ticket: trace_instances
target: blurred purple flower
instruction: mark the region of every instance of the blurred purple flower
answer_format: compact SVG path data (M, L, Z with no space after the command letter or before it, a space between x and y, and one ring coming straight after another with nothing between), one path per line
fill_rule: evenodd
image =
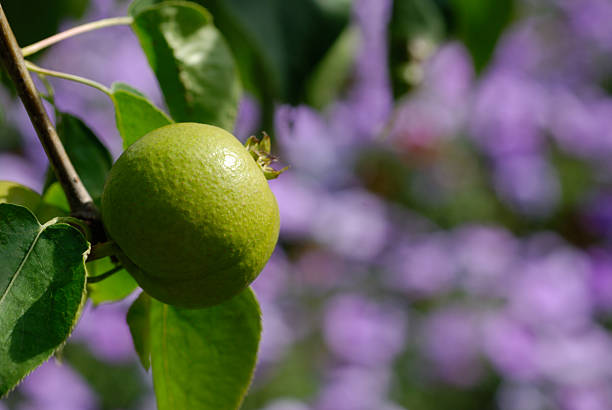
M391 228L386 217L386 210L384 204L376 197L364 191L357 189L352 189L333 193L326 197L319 197L311 228L313 237L322 244L344 256L359 261L367 261L378 256L384 247Z
M546 89L537 82L503 69L499 69L491 72L482 80L477 90L474 109L471 119L471 134L484 150L492 156L496 157L513 153L527 153L538 151L543 141L542 129L548 116L547 108L549 104L549 100Z
M93 410L98 408L97 403L97 399L84 380L66 364L60 365L52 359L38 368L26 378L19 388L22 393L26 395L26 401L17 408L20 410L37 410L41 409L50 410Z
M314 406L316 410L384 410L390 407L385 403L391 375L387 370L379 369L367 369L356 367L345 367L333 371L325 384L316 405Z
M526 381L531 381L538 375L536 343L534 335L515 321L502 315L497 315L493 313L485 321L483 325L484 338L483 339L483 348L486 355L495 367L504 377L513 380Z
M422 87L425 92L441 102L445 103L449 106L459 110L464 110L471 97L474 78L474 71L469 53L461 43L456 42L446 44L439 48L436 52L425 65L424 70L424 77Z
M592 251L590 260L591 264L589 283L593 301L596 306L608 313L612 312L612 257L609 251L601 249Z
M314 249L303 252L300 256L295 265L295 270L300 286L308 286L320 289L332 289L338 286L342 281L344 274L349 271L347 262L341 257L336 254L325 249ZM354 278L354 272L351 272L351 279Z
M17 155L0 153L0 180L5 180L19 183L40 193L42 190L44 179L44 171L42 172L33 166L31 162Z
M449 383L460 386L469 386L479 381L482 374L482 368L479 360L481 347L481 336L476 318L472 312L460 307L447 307L432 313L424 319L421 331L422 338L421 347L424 356L432 362L434 374Z
M612 195L605 193L601 193L597 192L592 194L590 198L584 198L580 212L583 225L588 231L597 235L608 237L612 237Z
M509 308L513 316L523 323L531 326L535 329L561 330L566 331L580 329L589 324L591 319L592 305L588 285L588 262L583 254L570 250L559 250L541 258L528 260L516 268L514 283L510 292Z
M483 296L500 296L506 293L509 280L509 271L515 264L519 256L517 240L507 231L502 228L483 226L468 226L457 229L452 235L454 259L456 264L456 268L460 273L461 285L474 295Z
M125 320L127 310L129 306L129 299L121 302L112 304L102 304L96 307L90 305L85 308L80 320L72 336L71 340L78 341L84 341L94 354L101 359L113 362L121 362L134 360L134 348L130 332Z
M612 3L608 0L585 0L578 2L570 0L560 0L559 2L566 12L571 26L576 34L584 38L586 44L593 43L599 47L607 51L612 51L612 27L609 22L612 21Z
M564 410L608 410L612 408L612 395L609 384L603 384L599 385L577 388L562 389L558 396L558 400L561 404L561 408Z
M504 384L499 389L497 395L497 401L499 405L499 410L534 410L553 409L554 407L549 398L538 386L531 384Z
M354 3L353 10L353 18L361 32L360 53L357 58L355 72L355 83L349 94L347 101L340 103L333 114L333 118L346 126L350 126L352 130L351 134L359 139L370 139L381 130L391 111L393 102L388 71L387 44L387 27L391 12L392 0L359 0Z
M280 221L281 221L280 228L281 236L289 238L301 238L309 236L311 226L316 215L319 204L327 193L315 184L292 170L282 173L282 177L270 181L270 187L276 198L279 207Z
M588 158L607 158L612 152L612 99L597 97L580 97L568 90L557 89L553 101L554 106L552 110L555 114L551 116L551 133L562 148L569 153Z
M234 125L234 135L243 142L250 136L255 134L258 138L261 136L258 129L261 112L259 104L257 100L248 94L243 94L239 104L235 127Z
M452 252L452 245L448 237L440 233L415 242L397 245L389 256L386 264L389 271L388 284L394 289L399 289L415 297L432 297L450 289L455 284L457 271L456 261Z
M263 299L260 303L262 314L262 324L263 328L258 353L258 364L267 364L281 359L284 355L287 348L293 340L293 336L292 332L294 329L288 325L283 317L282 311L275 305L271 301Z
M606 331L597 327L596 327L569 335L555 334L550 334L545 337L540 337L537 350L537 357L542 374L551 382L563 386L585 387L601 383L609 383L612 377L612 340Z
M263 270L253 283L252 286L259 300L274 301L285 292L289 273L291 269L290 263L287 259L280 247L277 247L269 260Z
M517 210L524 214L531 216L539 216L546 215L553 211L560 199L561 193L560 183L554 169L550 163L539 155L512 155L499 158L495 163L494 178L495 187L500 197Z
M358 295L341 295L331 300L327 308L323 328L325 340L332 352L338 357L350 363L372 367L387 366L403 348L406 340L407 326L405 312L393 305L377 303Z

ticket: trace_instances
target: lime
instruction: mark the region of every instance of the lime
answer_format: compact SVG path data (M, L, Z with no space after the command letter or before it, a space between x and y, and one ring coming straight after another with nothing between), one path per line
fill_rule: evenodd
M112 167L106 182L102 198L102 219L108 234L122 250L119 259L145 291L162 302L183 307L196 308L217 304L232 297L248 286L262 270L274 249L279 234L279 216L277 203L261 168L250 153L233 135L218 127L194 123L177 123L160 128L145 135L127 149Z

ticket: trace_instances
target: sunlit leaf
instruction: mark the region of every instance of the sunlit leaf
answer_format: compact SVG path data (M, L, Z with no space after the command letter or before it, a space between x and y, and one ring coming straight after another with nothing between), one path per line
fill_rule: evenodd
M178 409L233 410L238 408L249 386L255 365L261 330L261 323L259 306L252 291L248 289L223 304L203 309L181 309L151 299L151 354L154 384L159 410Z

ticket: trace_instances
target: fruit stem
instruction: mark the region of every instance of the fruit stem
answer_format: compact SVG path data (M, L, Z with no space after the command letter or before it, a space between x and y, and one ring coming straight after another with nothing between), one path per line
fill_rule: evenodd
M63 40L80 34L106 27L121 25L131 25L133 21L133 17L115 17L111 18L103 19L77 26L47 38L25 47L22 50L22 55L25 57L29 56L39 51Z
M114 255L118 252L118 248L115 242L111 241L99 243L93 246L89 255L88 256L87 262L89 262L106 257Z
M47 69L38 66L34 64L29 61L25 61L25 65L28 70L41 74L45 75L64 79L76 82L98 89L112 98L112 91L108 88L101 84L95 81L86 78L71 74Z
M99 282L105 279L122 270L123 266L119 265L103 274L95 276L91 276L87 277L87 284L90 284Z
M27 69L20 49L1 5L0 6L0 57L7 72L13 82L48 158L51 166L66 195L73 215L92 222L99 221L99 215L91 197L80 179L61 142L58 135L45 110L38 92Z

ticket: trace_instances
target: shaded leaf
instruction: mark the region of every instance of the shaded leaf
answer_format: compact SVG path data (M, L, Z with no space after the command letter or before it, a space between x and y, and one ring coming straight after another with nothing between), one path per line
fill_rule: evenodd
M128 311L126 319L131 333L135 349L142 365L147 371L150 367L151 345L151 324L150 320L151 298L143 291L137 299L133 302Z
M131 9L136 11L132 27L139 39L140 43L157 78L172 116L177 121L191 121L215 125L231 131L235 121L240 93L240 85L232 54L223 37L212 23L212 18L206 10L197 4L186 2L169 2L148 7Z
M181 309L151 299L151 354L154 384L159 410L175 409L228 410L238 408L249 386L256 361L256 356L261 330L260 310L252 290L248 289L223 304L203 309Z
M88 296L92 301L96 305L103 303L114 302L121 300L129 295L136 289L138 285L129 273L124 269L99 282L93 283L88 283L87 288L88 292ZM87 271L89 276L96 276L101 275L115 268L115 265L110 258L103 258L87 263Z
M32 213L23 207L10 204L0 204L0 299L0 386L0 396L5 395L26 375L49 358L54 351L65 342L74 326L85 296L85 273L84 260L90 248L80 232L67 224L51 222L41 226Z
M72 162L83 183L95 201L99 200L102 194L106 176L112 165L112 157L107 149L93 132L82 120L68 113L56 112L57 124L57 131L60 138L65 147L66 151ZM49 171L45 188L48 188L56 180L53 172Z
M112 94L112 98L115 108L116 121L118 130L123 140L123 145L125 149L148 132L169 124L173 122L164 112L157 107L143 94L126 84L120 83L114 83L111 88Z

